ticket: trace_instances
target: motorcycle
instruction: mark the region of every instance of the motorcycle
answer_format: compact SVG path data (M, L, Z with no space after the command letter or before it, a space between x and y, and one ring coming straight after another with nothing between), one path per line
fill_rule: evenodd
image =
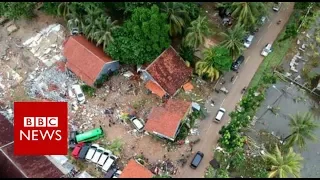
M246 87L244 87L241 92L242 94L246 91Z

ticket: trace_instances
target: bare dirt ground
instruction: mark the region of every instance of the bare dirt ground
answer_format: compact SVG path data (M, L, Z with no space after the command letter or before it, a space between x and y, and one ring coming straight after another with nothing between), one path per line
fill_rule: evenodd
M119 166L122 167L126 164L128 159L136 155L143 153L144 157L148 159L148 164L154 164L169 159L179 170L180 166L177 165L177 160L182 158L182 155L190 156L191 153L189 144L181 145L173 145L167 141L161 140L152 136L135 132L130 123L121 120L120 116L123 113L135 112L137 116L146 121L148 115L152 107L161 105L162 101L155 95L147 93L143 83L133 69L126 68L122 68L120 73L111 77L102 88L97 90L94 97L86 96L87 103L79 106L78 110L72 110L70 107L69 116L70 129L76 129L81 131L85 131L97 127L102 126L106 133L105 138L99 140L97 143L106 145L118 138L124 145L120 155ZM0 74L0 81L5 87L0 86L0 107L12 106L14 101L34 101L38 99L29 98L26 92L25 81L30 74L32 72L41 65L40 60L33 55L29 50L22 46L22 43L49 25L57 23L64 25L63 19L55 18L39 13L36 18L28 21L24 20L15 21L14 23L19 29L9 35L7 29L11 22L4 23L0 29L0 46L5 48L0 48L0 67L8 66L19 75L22 79L6 77L6 73ZM214 83L209 83L199 80L193 80L194 91L187 93L182 90L176 97L204 104L206 97L212 89ZM101 172L97 171L92 164L81 164L90 174L101 177ZM129 79L123 76L121 72L125 72L129 70L135 74L134 78ZM103 113L106 109L110 110L114 113L107 114ZM194 139L194 135L187 138ZM14 73L10 73L12 77Z

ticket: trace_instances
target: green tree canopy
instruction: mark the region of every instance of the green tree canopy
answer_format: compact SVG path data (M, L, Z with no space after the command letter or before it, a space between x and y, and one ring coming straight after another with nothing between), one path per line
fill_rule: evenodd
M310 112L308 113L301 114L299 113L290 117L290 121L289 125L291 133L291 134L284 139L285 142L287 146L290 146L297 145L300 149L304 149L306 146L306 140L316 141L317 137L315 131L319 128L319 124L314 121L313 116Z
M0 5L0 15L12 20L16 20L22 18L30 18L34 16L34 12L33 14L36 4L36 2L1 2Z
M169 30L169 26L167 23L167 15L163 13L160 13L158 6L154 5L150 9L146 8L136 8L133 13L130 19L125 22L122 28L119 28L113 31L114 35L114 41L107 46L106 52L114 59L116 59L123 63L128 64L141 64L152 61L165 49L170 46Z
M303 159L300 154L296 154L291 147L288 151L289 152L285 153L281 152L278 146L276 145L274 152L269 152L264 155L264 158L270 165L271 166L268 177L271 178L277 177L280 178L287 178L292 175L297 178L301 177L300 176L300 171L302 167L301 165Z

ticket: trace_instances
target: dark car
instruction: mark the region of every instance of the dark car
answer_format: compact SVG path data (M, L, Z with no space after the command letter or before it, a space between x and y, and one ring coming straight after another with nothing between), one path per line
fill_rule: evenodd
M236 61L233 62L231 68L233 71L237 71L239 68L241 64L242 64L245 59L243 55L242 55L238 57Z
M71 148L71 149L75 148L76 144L77 144L76 139L76 135L79 133L76 131L71 131L69 137L69 148Z
M196 169L199 165L203 158L204 154L202 152L198 151L195 155L190 165L191 168Z
M115 168L110 168L105 175L104 178L112 178L115 173L116 173L117 169Z
M85 157L87 153L91 146L91 144L89 143L87 143L83 145L79 153L78 158L81 159L85 159Z

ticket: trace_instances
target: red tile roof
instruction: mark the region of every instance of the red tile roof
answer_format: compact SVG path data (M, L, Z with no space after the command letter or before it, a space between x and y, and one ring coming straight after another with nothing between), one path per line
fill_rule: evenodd
M64 45L64 55L67 59L67 67L78 76L88 85L93 86L93 85L102 69L105 63L112 62L112 59L105 54L101 48L97 47L83 36L70 36Z
M18 156L14 155L14 144L7 144L13 141L13 126L5 117L0 114L0 144L2 152L0 152L0 158L1 162L0 167L0 173L5 173L0 175L2 177L26 177L22 174L24 174L29 178L60 178L63 174L53 163L44 156ZM19 174L12 174L17 173Z
M120 176L120 178L152 178L153 176L153 174L145 167L139 164L133 159L131 159L128 163L126 167L125 167Z
M184 61L183 60L174 49L171 46L163 52L157 59L146 68L147 71L162 88L171 95L172 95L187 82L190 78L192 74L192 69L186 66Z
M151 80L150 80L146 83L145 87L151 91L153 93L157 95L162 98L166 93L160 86Z
M189 102L181 100L177 100L169 99L167 103L166 102L165 107L154 107L148 117L148 120L144 129L150 132L156 132L166 136L174 139L176 134L176 131L181 121L189 110L191 106L191 102Z
M183 89L186 91L191 91L194 87L191 82L189 82L183 85Z

